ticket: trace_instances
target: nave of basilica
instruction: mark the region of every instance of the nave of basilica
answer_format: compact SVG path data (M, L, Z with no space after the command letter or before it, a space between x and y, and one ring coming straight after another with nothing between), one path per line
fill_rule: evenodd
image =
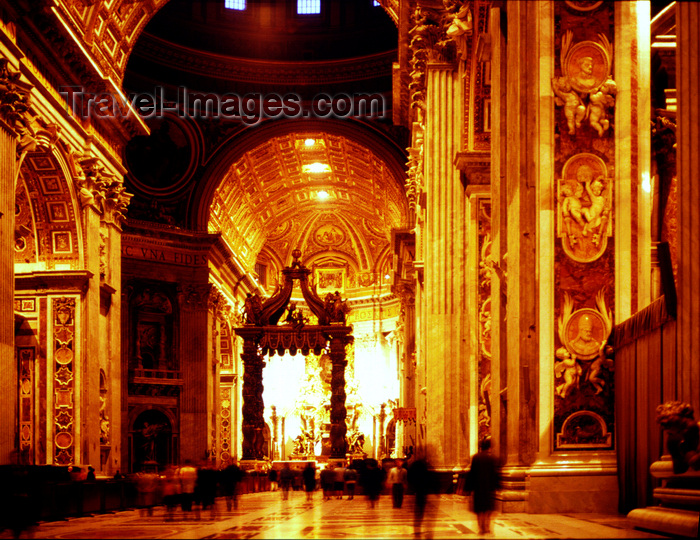
M498 507L505 513L622 512L651 530L672 520L683 534L697 532L700 503L697 451L695 410L700 407L700 253L698 4L693 2L585 0L0 0L0 345L3 377L0 383L0 464L93 466L102 478L190 461L223 467L235 459L248 469L267 461L425 458L440 475L443 491L466 469L481 440L489 438L504 467Z

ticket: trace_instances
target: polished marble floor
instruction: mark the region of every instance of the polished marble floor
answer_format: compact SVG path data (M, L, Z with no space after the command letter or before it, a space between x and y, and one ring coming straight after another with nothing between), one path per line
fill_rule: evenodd
M401 509L393 509L390 496L382 496L373 509L364 497L323 500L322 492L316 492L312 501L307 501L304 492L290 492L288 500L283 500L279 491L241 495L237 510L227 511L224 499L217 499L215 516L206 510L197 521L193 515L186 520L178 508L173 521L166 521L165 508L156 506L151 517L134 510L76 518L55 522L42 522L33 532L33 538L68 539L235 539L392 539L425 538L466 539L479 537L475 515L468 510L467 498L455 495L433 496L429 501L420 532L414 530L413 515L413 497L407 496ZM525 514L495 514L492 533L488 538L500 539L599 538L661 538L665 537L634 529L624 516L583 514L539 515ZM2 531L0 538L13 538L9 531Z

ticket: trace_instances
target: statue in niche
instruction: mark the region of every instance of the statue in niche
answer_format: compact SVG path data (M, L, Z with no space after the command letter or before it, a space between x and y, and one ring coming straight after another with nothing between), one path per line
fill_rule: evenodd
M106 412L106 395L102 394L99 399L100 399L100 445L108 445L110 441L110 424L109 419Z
M695 471L700 470L700 428L694 417L694 409L690 404L678 401L670 401L657 406L657 421L667 434L667 448L673 462L673 470L675 474L681 474L691 469Z
M167 427L165 424L151 424L145 421L144 426L140 431L144 439L143 447L145 452L144 454L146 462L156 461L156 440L157 436L163 429Z

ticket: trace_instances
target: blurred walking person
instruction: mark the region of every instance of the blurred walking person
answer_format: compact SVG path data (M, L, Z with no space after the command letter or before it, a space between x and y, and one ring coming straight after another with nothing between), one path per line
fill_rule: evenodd
M270 466L270 469L268 473L268 478L270 482L270 490L273 491L277 491L278 487L278 471L273 467L275 466Z
M342 463L338 463L334 465L333 472L333 492L337 499L342 499L343 494L345 485L344 474L345 476L345 468Z
M302 474L303 478L306 495L306 500L313 500L313 492L316 487L316 469L313 463L309 462L303 470Z
M165 506L165 521L173 521L175 510L179 504L180 492L180 484L176 475L176 471L173 466L168 466L166 469L162 487L163 503Z
M323 497L324 501L331 499L333 492L334 487L335 477L333 469L333 464L327 463L325 468L321 471L320 476L321 487L323 492Z
M209 462L204 461L201 465L198 471L197 480L197 486L202 510L209 509L211 519L216 519L216 496L218 475L216 471L210 466Z
M467 475L466 490L473 492L472 509L476 513L479 530L479 534L491 534L491 517L495 507L495 492L501 488L500 473L500 464L498 458L490 452L491 442L488 438L480 441L480 451L472 457L470 470Z
M243 477L243 473L237 463L235 457L230 464L222 471L222 478L223 490L226 500L227 511L238 508L238 485Z
M393 507L398 508L402 507L404 493L407 483L407 472L403 465L403 460L397 459L394 467L390 469L388 477L388 484L391 486Z
M289 463L285 463L283 467L279 473L279 481L280 487L282 491L282 497L284 501L288 499L290 489L292 485L294 478L294 473L291 469Z
M422 535L422 526L428 494L432 492L434 488L434 478L428 462L424 459L416 459L410 465L407 472L407 480L411 490L415 493L414 512L414 534L419 536Z
M195 491L197 480L197 469L192 465L190 460L188 458L178 472L178 476L180 480L181 490L181 508L183 512L184 519L188 519L189 516L193 509L193 505L195 496ZM196 518L200 519L199 507L195 505L196 511Z
M357 482L358 478L358 473L356 468L354 468L354 463L350 463L345 469L344 477L345 487L347 491L348 495L348 500L352 500L354 497Z
M384 470L379 468L377 460L373 459L368 459L366 462L366 467L361 478L364 491L368 499L370 508L374 508L379 498L381 492L384 479Z

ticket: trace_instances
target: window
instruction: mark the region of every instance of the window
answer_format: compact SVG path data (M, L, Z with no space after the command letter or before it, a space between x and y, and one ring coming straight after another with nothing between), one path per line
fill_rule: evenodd
M225 9L241 10L245 10L246 8L246 0L225 0Z
M321 14L321 0L297 0L297 14Z
M255 263L255 272L258 276L258 281L262 287L267 287L267 265L260 263Z

